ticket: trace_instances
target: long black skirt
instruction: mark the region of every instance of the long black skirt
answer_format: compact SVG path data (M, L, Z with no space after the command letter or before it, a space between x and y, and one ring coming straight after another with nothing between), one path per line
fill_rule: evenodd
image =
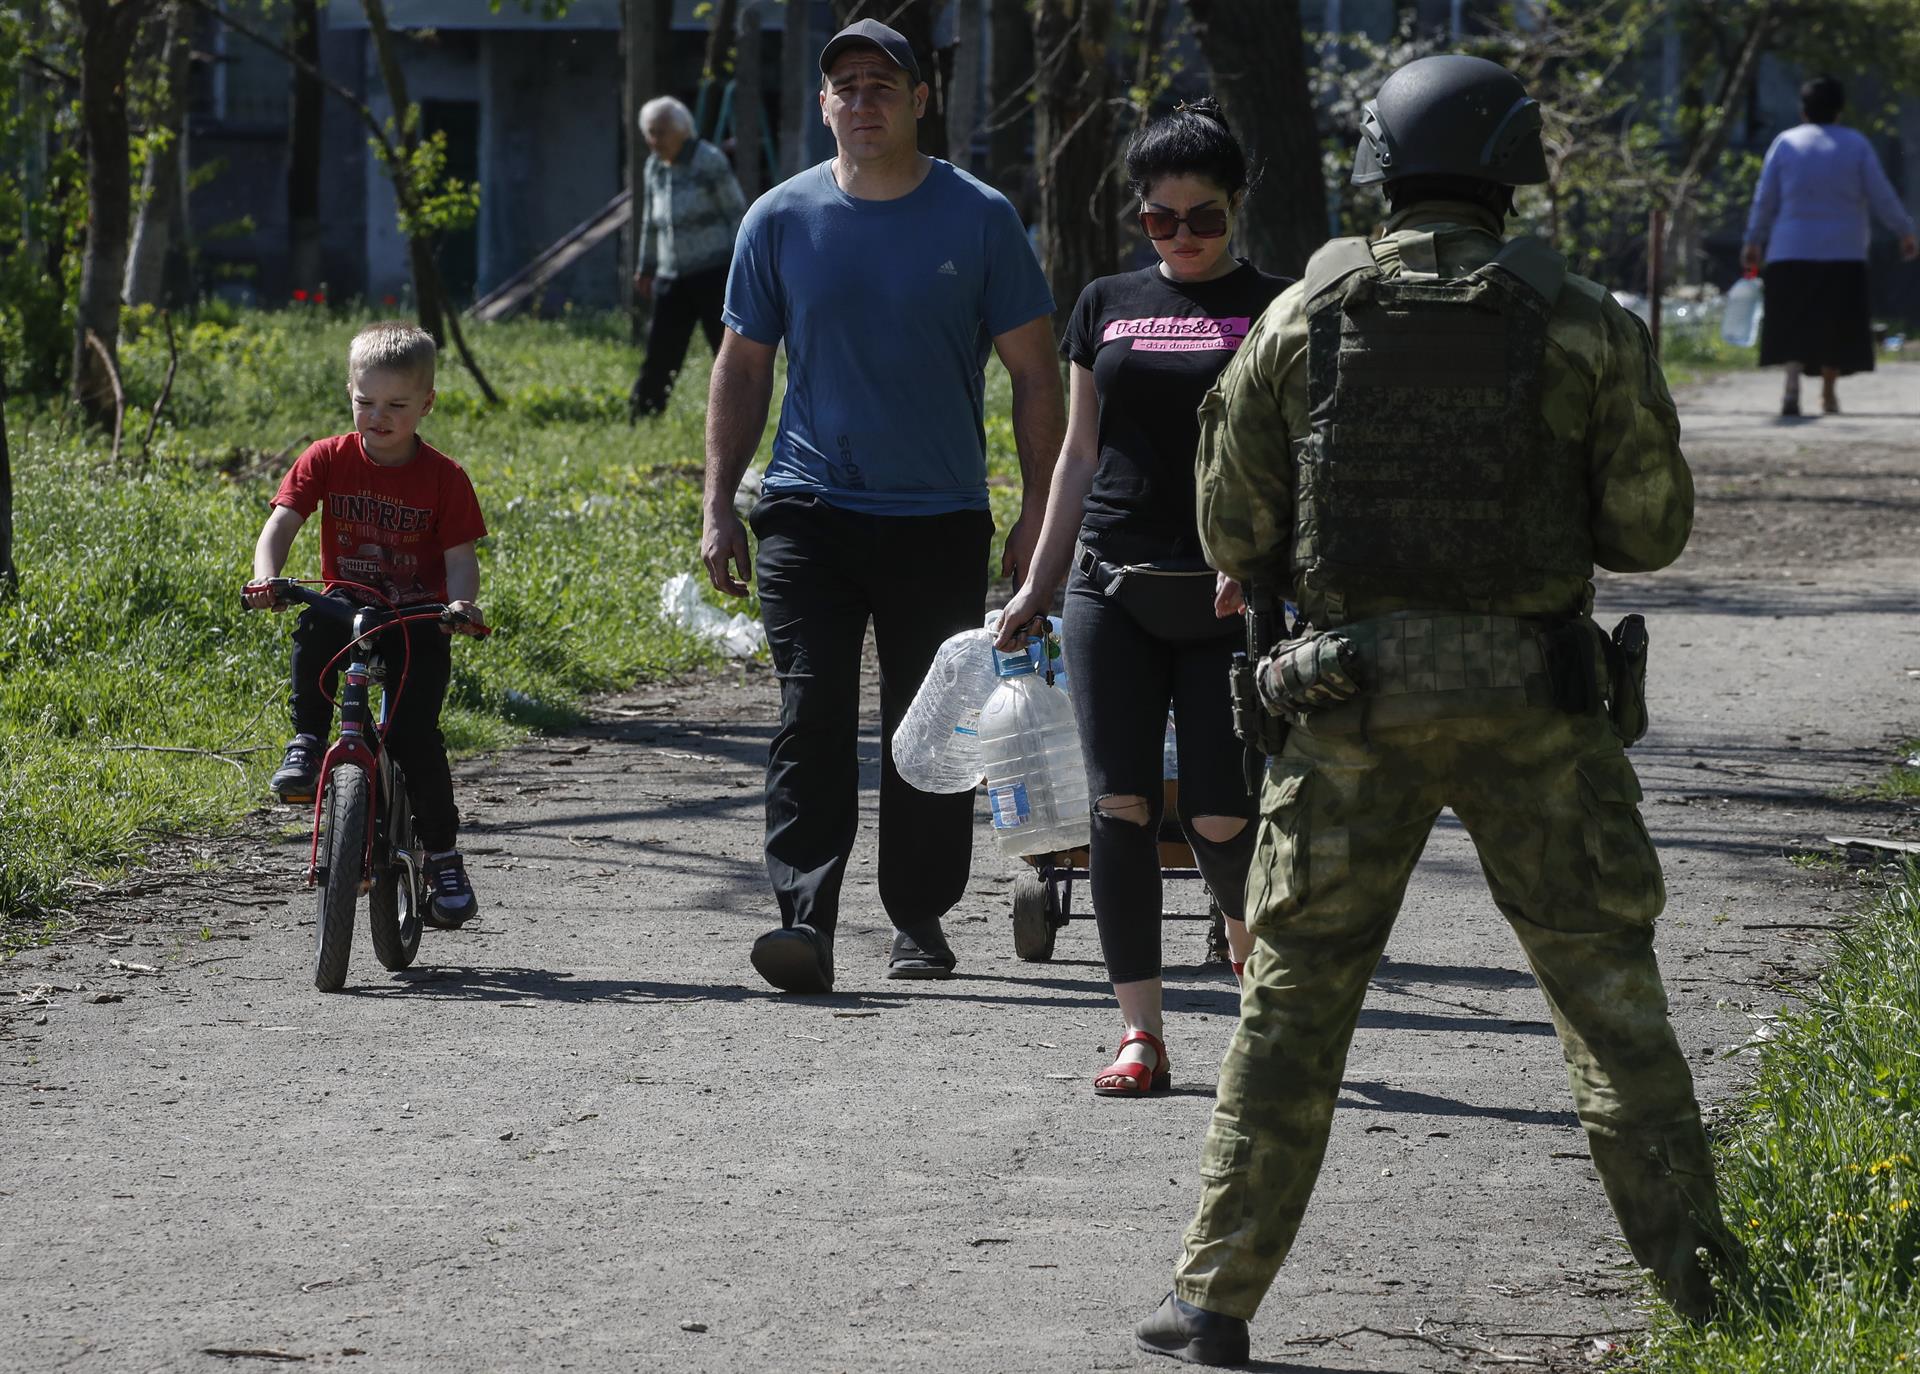
M1761 366L1800 363L1805 374L1814 376L1831 367L1843 375L1874 370L1875 362L1867 265L1865 261L1782 260L1769 263L1764 268L1764 301L1759 362Z

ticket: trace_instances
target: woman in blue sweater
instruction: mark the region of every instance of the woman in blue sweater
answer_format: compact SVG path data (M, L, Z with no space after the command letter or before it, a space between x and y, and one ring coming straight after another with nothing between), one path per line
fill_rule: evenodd
M1920 256L1914 220L1892 188L1869 141L1860 132L1834 122L1844 104L1844 88L1830 75L1806 81L1800 92L1803 122L1779 135L1768 150L1747 226L1741 261L1749 270L1765 266L1765 311L1762 327L1760 365L1784 365L1786 376L1782 415L1799 416L1800 375L1820 374L1823 382L1822 411L1837 413L1836 378L1874 368L1867 266L1871 214L1898 237L1903 260Z

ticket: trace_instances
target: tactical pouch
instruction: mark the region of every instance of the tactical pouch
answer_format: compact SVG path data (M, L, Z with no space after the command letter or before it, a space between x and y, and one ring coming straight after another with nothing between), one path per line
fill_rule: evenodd
M1148 633L1168 643L1201 642L1237 632L1238 619L1222 619L1215 614L1216 573L1197 558L1118 565L1102 560L1095 550L1082 546L1078 558L1079 567L1088 584L1122 609Z
M1545 631L1542 637L1546 664L1551 684L1551 697L1554 707L1571 714L1590 714L1600 709L1599 680L1600 635L1597 627L1586 616L1575 616Z
M1303 714L1347 701L1361 693L1360 655L1353 643L1339 634L1328 633L1283 644L1264 660L1258 672L1258 691L1267 710L1274 714Z
M1645 688L1650 643L1643 616L1633 614L1625 617L1614 627L1607 643L1609 690L1608 703L1611 725L1624 747L1630 747L1644 737L1649 725Z

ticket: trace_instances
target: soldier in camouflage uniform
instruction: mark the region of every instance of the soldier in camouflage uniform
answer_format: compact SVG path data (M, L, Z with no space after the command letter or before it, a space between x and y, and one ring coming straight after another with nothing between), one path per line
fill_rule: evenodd
M1384 183L1390 214L1380 238L1330 242L1264 315L1202 408L1198 521L1209 562L1229 576L1291 597L1305 622L1260 668L1259 697L1287 730L1267 769L1246 911L1257 942L1246 969L1241 1023L1226 1056L1202 1164L1203 1196L1168 1298L1136 1331L1141 1348L1213 1365L1246 1360L1247 1326L1293 1242L1320 1167L1355 1020L1431 827L1449 806L1473 839L1496 903L1517 934L1550 1008L1595 1164L1633 1254L1682 1314L1705 1317L1713 1297L1701 1252L1730 1256L1690 1073L1673 1035L1651 939L1666 892L1638 807L1642 791L1623 749L1645 728L1636 693L1645 668L1591 621L1593 566L1638 573L1671 564L1690 535L1693 494L1673 404L1641 323L1536 239L1502 242L1513 186L1546 180L1538 108L1510 72L1474 57L1422 58L1393 74L1365 110L1354 183Z

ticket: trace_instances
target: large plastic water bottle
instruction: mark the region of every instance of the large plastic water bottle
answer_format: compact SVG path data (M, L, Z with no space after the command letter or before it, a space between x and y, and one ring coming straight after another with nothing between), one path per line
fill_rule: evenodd
M1174 713L1169 711L1163 739L1163 781L1178 780L1178 755L1176 723Z
M1090 838L1089 797L1079 739L1067 693L1038 675L1033 659L1023 650L995 651L994 663L1001 680L980 716L979 735L995 837L1003 852L1016 856L1048 854L1085 846Z
M935 793L961 793L977 787L984 770L978 730L981 712L1001 681L994 667L993 633L985 629L965 631L950 638L940 646L926 677L895 732L892 743L892 757L903 779L919 790Z
M1056 616L1046 616L1049 632L1046 638L1030 637L1027 644L1027 652L1043 676L1051 669L1053 686L1069 691L1068 674L1064 658L1062 640L1063 620ZM1003 612L997 609L986 615L984 627L997 635Z
M1740 347L1753 346L1757 341L1764 312L1763 288L1756 271L1750 270L1727 291L1721 325L1721 336L1726 343Z

